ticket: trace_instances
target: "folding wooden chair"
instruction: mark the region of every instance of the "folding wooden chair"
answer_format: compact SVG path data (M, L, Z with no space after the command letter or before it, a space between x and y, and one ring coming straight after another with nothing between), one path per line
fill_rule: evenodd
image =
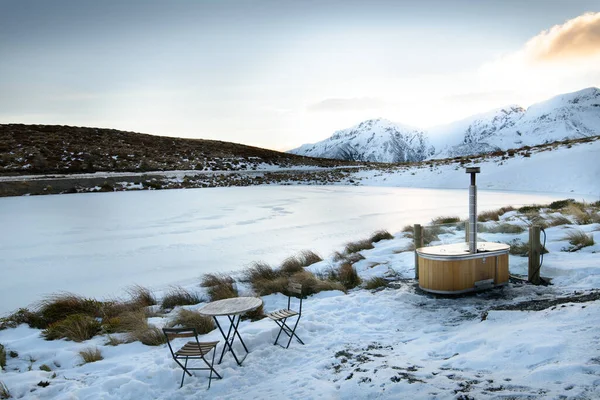
M182 387L186 373L191 376L190 370L210 370L208 389L210 387L213 371L220 380L222 378L213 367L218 341L212 342L199 342L197 332L195 328L163 328L163 332L166 337L168 346L174 360L183 370L182 378L180 387ZM174 352L171 341L176 338L188 338L193 336L196 341L190 341L178 350ZM189 359L194 360L202 359L208 368L189 368L187 365ZM213 349L212 361L210 363L205 356ZM185 360L184 365L178 360Z
M287 289L288 293L288 302L287 309L277 310L266 315L268 317L277 323L280 329L276 339L274 345L278 344L278 341L282 332L283 332L289 337L288 344L285 346L286 350L289 346L293 337L295 337L298 342L304 345L303 341L295 333L298 323L301 317L302 307L302 285L297 283L290 282ZM291 309L291 302L292 294L296 294L299 295L299 308L297 312ZM286 324L286 319L297 316L296 322L292 328Z

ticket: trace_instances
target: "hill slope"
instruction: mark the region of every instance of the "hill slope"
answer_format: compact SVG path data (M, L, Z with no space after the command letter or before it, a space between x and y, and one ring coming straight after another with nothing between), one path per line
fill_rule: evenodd
M262 164L276 165L286 167L302 165L334 166L342 163L331 160L318 160L260 148L227 142L210 140L174 138L108 129L45 125L2 124L0 128L0 173L75 173L100 171L131 172L169 170L197 170L201 171L222 170L238 170L255 169Z

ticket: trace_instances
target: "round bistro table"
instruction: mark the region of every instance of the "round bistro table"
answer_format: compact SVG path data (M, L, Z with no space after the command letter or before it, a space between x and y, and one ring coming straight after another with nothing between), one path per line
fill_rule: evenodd
M197 311L203 315L213 317L214 320L225 341L225 343L219 361L220 364L226 351L230 351L239 366L248 355L248 350L238 330L238 327L242 314L259 308L263 303L262 299L254 297L238 297L214 301L207 304ZM232 348L236 336L236 334L244 349L246 354L240 361ZM229 323L229 328L226 335L217 318L220 316L227 316Z

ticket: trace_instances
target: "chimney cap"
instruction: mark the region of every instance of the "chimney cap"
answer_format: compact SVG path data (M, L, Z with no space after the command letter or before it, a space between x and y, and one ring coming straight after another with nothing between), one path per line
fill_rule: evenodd
M466 169L466 173L480 173L480 167L467 167Z

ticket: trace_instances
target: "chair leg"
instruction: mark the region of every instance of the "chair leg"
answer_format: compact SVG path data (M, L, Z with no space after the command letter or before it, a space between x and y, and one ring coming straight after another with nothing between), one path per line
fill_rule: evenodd
M286 349L290 347L289 346L293 337L295 337L303 346L304 344L304 343L295 333L295 331L299 322L300 318L300 316L298 316L298 317L295 324L293 329L291 329L291 334L289 334L289 339ZM289 327L288 328L289 330Z
M275 320L277 321L275 321L280 328L278 334L274 343L274 345L277 345L277 343L282 332L284 328L285 324L285 322L287 318L286 318L282 320L282 322Z
M213 352L212 363L209 364L207 360L203 357L204 362L206 363L210 370L209 379L208 389L210 389L211 382L212 378L213 371L218 378L218 379L222 379L222 378L218 372L214 369L214 364L215 356L217 351L215 346L213 350Z
M191 377L191 372L190 374L188 370L187 372L187 366L188 359L186 356L185 362L185 366L183 366L182 381L181 379L180 389L183 385L184 380L185 376L186 371Z

